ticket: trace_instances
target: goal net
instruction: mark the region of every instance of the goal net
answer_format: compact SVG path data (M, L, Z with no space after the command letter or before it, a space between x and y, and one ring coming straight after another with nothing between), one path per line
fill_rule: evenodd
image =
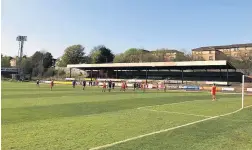
M252 107L252 76L248 76L244 75L242 77L242 108Z

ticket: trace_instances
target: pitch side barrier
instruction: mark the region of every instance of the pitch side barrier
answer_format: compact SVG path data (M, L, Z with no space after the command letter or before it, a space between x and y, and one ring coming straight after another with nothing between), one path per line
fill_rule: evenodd
M165 87L160 83L165 83L165 86L167 90L176 90L195 91L211 91L211 85L207 85L205 86L189 84L188 85L176 84L168 84L162 80L148 80L148 84L147 84L146 88L151 89L155 89L160 88L158 89L162 89ZM134 83L136 83L140 84L145 82L147 80L136 79L132 79L128 80L124 79L94 79L93 81L97 82L99 87L103 85L103 82L107 82L105 83L108 84L107 81L111 81L114 82L116 87L121 87L122 83L122 81L125 81L127 83L127 87L132 88ZM224 92L233 92L231 93L237 92L241 92L241 87L238 86L234 87L231 86L227 87L222 83L224 85L218 85L217 83L217 91ZM55 84L61 84L68 85L72 85L72 81L68 81L54 81ZM245 92L250 93L252 94L252 83L251 86L249 86L245 88ZM50 84L51 81L41 81L41 83ZM81 82L77 82L77 85L81 85ZM87 78L84 80L88 81ZM210 84L208 80L207 83L209 83Z

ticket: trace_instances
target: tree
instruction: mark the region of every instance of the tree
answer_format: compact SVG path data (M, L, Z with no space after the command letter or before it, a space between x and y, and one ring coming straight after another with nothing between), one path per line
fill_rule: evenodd
M32 74L33 67L32 64L31 58L23 58L21 64L21 69L22 69L24 74Z
M90 56L84 56L84 62L88 64L92 63L92 60Z
M166 61L165 58L166 53L165 50L157 50L152 52L155 57L156 57L156 61L159 62L165 62Z
M40 77L43 76L44 70L45 70L42 64L39 64L37 67L33 68L32 72L32 76L38 77L36 76Z
M53 57L51 53L50 52L40 51L36 51L32 56L32 61L33 67L35 67L39 65L43 64L44 69L45 68L49 68L51 67L53 63L52 61Z
M1 67L10 67L10 61L12 58L13 57L7 56L3 56L1 53Z
M43 63L43 59L44 55L42 52L38 51L36 51L31 57L31 59L33 67L37 67L37 66L42 64Z
M95 47L94 47L91 52L90 54L91 62L94 63L108 63L113 62L114 56L114 55L109 48L106 47L102 45L100 45Z
M181 53L177 53L176 58L175 57L174 61L193 61L193 58L192 53L183 49L182 48Z
M126 62L132 63L136 62L134 63L139 62L143 62L144 55L148 53L150 53L142 49L135 48L131 48L127 50L124 52L125 63Z
M42 75L45 77L50 77L54 76L55 72L54 68L48 68L47 71Z
M63 55L60 59L57 64L62 67L66 67L68 63L69 64L75 64L84 63L85 61L84 57L85 53L84 50L85 48L81 45L74 45L67 47L65 50Z
M143 53L142 55L141 62L156 62L157 60L155 56L156 55L154 55L150 52L146 53Z
M44 68L48 68L52 67L53 63L53 57L51 53L49 52L47 52L43 54L43 64Z
M47 52L43 50L44 51L37 51L31 56L31 60L29 60L31 63L33 68L32 71L32 75L35 76L43 76L45 70L46 72L53 64L52 60L53 58L52 54L49 52Z
M248 75L252 74L252 52L250 51L244 51L246 52L241 51L238 53L238 57L237 58L229 57L227 59L228 61L232 63L232 64L235 68L240 69L242 70L244 74Z
M119 54L115 55L113 62L116 63L125 63L126 62L125 59L123 52L122 54Z

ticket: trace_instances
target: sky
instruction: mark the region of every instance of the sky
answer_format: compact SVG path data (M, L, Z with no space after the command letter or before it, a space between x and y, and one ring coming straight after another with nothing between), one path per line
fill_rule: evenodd
M23 35L27 36L27 41L24 46L24 54L30 56L36 51L43 50L51 52L56 59L63 54L66 47L76 44L80 44L84 46L87 54L94 46L102 44L111 49L116 54L120 53L129 48L143 48L149 50L154 50L160 48L165 48L183 50L189 51L193 48L204 46L220 45L244 43L252 43L252 0L2 0L1 11L1 53L12 56L18 55L18 43L15 38L19 35Z

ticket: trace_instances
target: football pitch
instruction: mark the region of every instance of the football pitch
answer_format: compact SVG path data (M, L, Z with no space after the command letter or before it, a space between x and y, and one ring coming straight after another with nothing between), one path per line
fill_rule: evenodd
M246 108L241 110L241 94L223 94L217 93L217 102L212 102L209 92L190 92L168 91L165 94L163 91L151 90L145 92L139 91L134 92L130 89L125 92L121 92L117 89L105 93L101 92L101 88L95 87L88 87L83 91L81 86L77 86L74 90L71 86L65 85L56 85L51 92L48 85L41 85L38 87L33 83L26 83L2 82L2 109L2 150L14 149L21 150L57 150L72 149L76 150L91 149L103 149L124 150L122 149L151 150L169 149L176 150L247 150L252 149L252 106L252 96L245 96L245 104Z

